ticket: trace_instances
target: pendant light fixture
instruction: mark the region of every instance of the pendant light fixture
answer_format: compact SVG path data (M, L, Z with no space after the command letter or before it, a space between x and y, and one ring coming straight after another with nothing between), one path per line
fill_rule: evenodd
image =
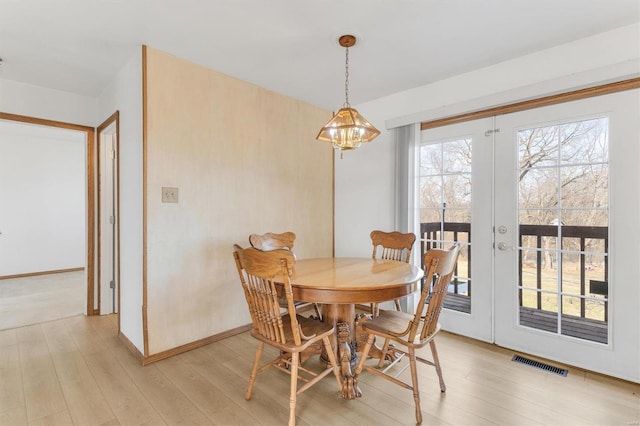
M339 38L338 43L345 48L345 102L342 108L338 110L324 127L319 132L316 139L332 143L334 148L341 151L341 159L343 151L353 150L360 146L362 142L369 142L379 135L379 131L353 108L349 105L349 48L356 44L356 37L352 35L344 35Z

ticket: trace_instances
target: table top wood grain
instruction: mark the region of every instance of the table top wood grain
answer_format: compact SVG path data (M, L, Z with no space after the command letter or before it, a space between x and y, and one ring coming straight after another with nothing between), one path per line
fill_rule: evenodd
M418 267L402 262L364 258L339 257L335 258L314 258L297 260L293 268L292 285L294 299L311 302L334 304L345 304L381 302L405 296L419 289L419 282L423 275L423 271Z

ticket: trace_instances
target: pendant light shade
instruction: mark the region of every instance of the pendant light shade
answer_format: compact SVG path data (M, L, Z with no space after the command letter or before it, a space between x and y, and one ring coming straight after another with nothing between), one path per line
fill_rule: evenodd
M362 142L369 142L379 135L379 131L355 109L350 106L348 97L349 93L349 47L355 45L357 39L352 35L344 35L339 38L339 44L345 48L345 104L333 116L326 125L322 127L316 138L318 140L332 143L334 148L341 151L353 150L360 146Z
M335 149L344 150L352 150L360 146L361 142L368 142L378 136L380 132L359 113L356 109L349 107L342 107L320 131L316 138L321 141L331 142Z

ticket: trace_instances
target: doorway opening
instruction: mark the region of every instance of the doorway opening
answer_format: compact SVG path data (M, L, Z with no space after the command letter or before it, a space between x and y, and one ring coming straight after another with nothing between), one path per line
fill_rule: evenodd
M84 222L84 229L80 228L77 238L83 239L81 243L76 244L80 251L80 260L75 262L83 265L72 265L68 267L45 263L28 271L15 271L2 274L4 278L17 278L21 276L38 276L53 272L66 273L77 272L77 269L84 269L83 279L86 283L86 298L83 302L82 311L87 315L96 315L95 278L94 242L95 222L95 198L94 129L90 127L61 122L5 113L0 113L0 119L10 124L26 124L44 135L53 131L61 133L70 129L69 134L75 135L74 139L78 139L77 143L84 145L80 151L73 151L79 153L79 161L82 162L83 175L79 190L82 194L83 203L80 207L82 213L70 223L80 221ZM48 229L60 231L63 238L51 240L54 249L58 243L58 252L64 252L63 240L67 235L65 225L61 220L55 221L51 224L47 225ZM63 194L67 188L63 185L57 190L53 188L44 192L48 197L52 197L55 206L57 194ZM33 256L22 255L17 259L27 259ZM42 209L35 207L28 210L35 212ZM38 167L35 162L29 161L30 166ZM43 255L43 259L47 260L47 255Z

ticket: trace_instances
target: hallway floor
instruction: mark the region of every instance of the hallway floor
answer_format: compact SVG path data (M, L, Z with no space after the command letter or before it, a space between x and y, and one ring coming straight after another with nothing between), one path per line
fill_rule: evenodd
M0 280L0 330L10 329L35 324L56 320L82 314L84 308L86 296L85 271L80 271L69 272Z

